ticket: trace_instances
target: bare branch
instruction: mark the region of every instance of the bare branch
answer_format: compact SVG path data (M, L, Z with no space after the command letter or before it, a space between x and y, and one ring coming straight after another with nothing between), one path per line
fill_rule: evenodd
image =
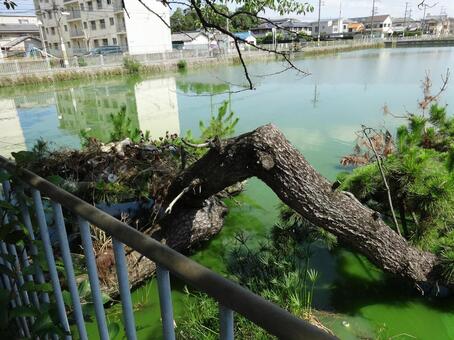
M162 17L162 16L157 13L153 10L141 0L138 0L145 8L157 17L162 22L170 29L171 29L170 24L167 23Z
M197 148L205 148L212 147L213 145L213 141L210 140L204 143L198 144L191 143L182 138L181 137L181 141L186 145L190 147Z
M393 206L392 200L391 191L386 178L382 164L380 155L378 154L376 149L375 148L374 144L368 134L371 130L375 132L375 130L371 128L369 128L363 125L362 128L363 128L362 132L368 141L373 152L376 158L378 167L387 192L389 206L392 214L393 219L396 229L400 236L402 236L401 233L397 220Z

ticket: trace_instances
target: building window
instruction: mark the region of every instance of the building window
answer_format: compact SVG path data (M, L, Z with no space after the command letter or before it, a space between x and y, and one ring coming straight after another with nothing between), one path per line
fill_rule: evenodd
M111 5L112 1L110 0L108 0L106 1L108 5Z
M88 9L89 11L93 11L93 5L91 1L89 2L87 2Z
M66 33L68 30L68 29L67 25L64 25L64 29Z
M105 21L106 20L102 19L100 21L100 27L101 29L105 29L106 27Z
M114 18L110 17L112 18L109 18L110 25L113 26L114 24Z
M83 11L84 11L84 4L82 3L80 3L80 10Z
M48 15L49 19L52 19L52 12L50 11L49 10Z
M102 42L103 46L107 46L108 44L108 39L106 38L107 39L102 39Z
M97 6L98 9L102 9L102 0L96 0Z
M87 22L83 22L83 25L84 29L88 29L88 27Z
M54 49L58 50L59 48L59 47L58 43L54 43Z
M29 22L29 20L27 19L19 19L18 22L19 20L19 24L28 24Z
M94 41L94 45L95 47L99 47L99 42L96 38Z
M117 45L117 39L116 38L112 38L112 43L113 45Z
M70 42L67 42L68 49L69 48L71 48L71 46Z
M47 36L49 34L49 30L47 26L46 29L45 28L46 31Z
M91 27L92 30L96 30L96 21L90 21Z
M54 35L55 35L55 27L51 27L51 34Z

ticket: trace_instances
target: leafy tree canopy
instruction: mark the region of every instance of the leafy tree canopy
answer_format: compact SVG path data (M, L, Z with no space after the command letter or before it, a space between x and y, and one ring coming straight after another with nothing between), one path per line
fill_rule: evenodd
M248 30L258 24L262 20L267 20L260 16L267 11L271 11L276 12L280 15L296 14L297 15L313 11L313 6L307 3L294 0L282 0L248 1L243 0L211 1L207 0L203 1L188 0L186 1L178 2L179 7L173 12L170 19L172 32L193 31L203 27L208 28L222 28L231 31L241 31ZM237 8L233 11L229 10L233 7ZM170 0L169 4L173 3Z

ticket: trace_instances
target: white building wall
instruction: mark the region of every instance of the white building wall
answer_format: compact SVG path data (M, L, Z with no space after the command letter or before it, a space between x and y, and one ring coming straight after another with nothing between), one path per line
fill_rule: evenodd
M320 33L321 35L325 35L340 34L344 32L343 25L343 19L334 19L330 20L321 20L320 23ZM311 23L312 29L312 35L316 36L318 35L318 31L317 29L318 25L318 21ZM344 30L347 31L349 30Z
M36 16L25 16L5 15L0 15L0 24L37 24L37 20Z
M168 51L172 50L171 35L170 28L154 14L150 12L137 0L125 0L124 2L129 14L124 16L128 42L128 47L130 55L139 54L152 53ZM170 26L170 10L161 1L153 0L144 0L145 4L156 13Z
M187 42L184 43L184 49L190 49L201 48L203 47L208 48L209 42L208 36L201 34L194 39L194 40Z

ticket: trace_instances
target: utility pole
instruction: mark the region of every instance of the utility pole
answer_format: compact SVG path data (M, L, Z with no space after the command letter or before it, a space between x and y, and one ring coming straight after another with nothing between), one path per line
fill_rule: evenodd
M427 8L431 8L435 7L438 3L435 3L431 5L427 4L424 1L418 5L418 9L424 8L423 9L423 13L422 30L422 34L425 34L426 18L426 12Z
M405 37L405 32L406 28L407 18L408 4L410 3L406 2L405 12L404 19L403 33L403 37Z
M371 38L375 37L374 36L374 26L373 28L374 24L375 10L375 1L377 0L373 0L372 10L371 21Z
M319 0L318 9L318 36L317 40L319 44L320 42L321 31L320 28L321 12L321 5L322 1L320 0Z
M70 13L62 11L59 7L58 9L54 1L53 2L53 10L57 18L57 32L59 36L61 49L64 63L64 67L68 67L69 63L66 48L65 43L62 36L61 29L61 20L63 15L70 15L68 14Z
M341 22L342 20L342 0L340 0L339 9L338 27L339 28L338 31L339 35L342 35L343 37L343 30L342 26L343 27Z

